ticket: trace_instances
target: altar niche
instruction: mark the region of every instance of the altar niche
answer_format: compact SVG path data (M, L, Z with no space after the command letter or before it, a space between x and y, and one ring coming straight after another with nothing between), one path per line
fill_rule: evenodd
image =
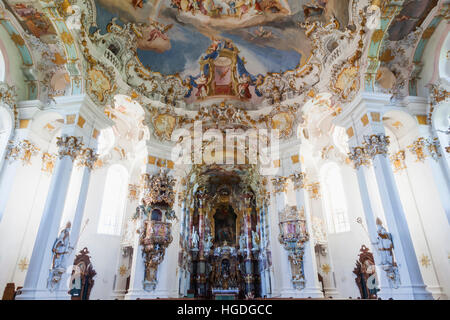
M214 242L222 246L228 244L231 246L235 246L237 242L236 235L236 222L237 216L234 212L232 206L228 205L222 205L216 209L214 216L214 230L211 234L215 234Z
M188 238L190 259L190 283L188 292L196 298L203 299L242 299L250 297L262 297L260 274L262 269L260 265L261 251L267 249L260 245L261 223L256 204L254 192L249 188L237 183L225 185L209 185L205 187L200 187L193 193L188 226L189 234Z

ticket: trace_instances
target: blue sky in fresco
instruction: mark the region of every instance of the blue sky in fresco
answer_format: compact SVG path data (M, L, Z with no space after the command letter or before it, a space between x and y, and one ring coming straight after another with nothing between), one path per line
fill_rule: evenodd
M198 60L204 54L211 43L211 40L191 26L183 26L177 23L172 29L168 31L168 35L171 40L171 49L163 53L138 49L138 56L144 66L148 66L153 71L160 72L164 74L173 74L177 73L195 75L199 73L199 67ZM240 56L248 61L248 71L254 74L269 72L278 72L295 68L298 64L301 58L300 54L293 50L289 51L285 51L270 47L262 46L243 39L237 34L222 34L222 36L232 40L241 52ZM97 23L102 33L106 33L106 26L114 16L113 14L103 7L97 4Z

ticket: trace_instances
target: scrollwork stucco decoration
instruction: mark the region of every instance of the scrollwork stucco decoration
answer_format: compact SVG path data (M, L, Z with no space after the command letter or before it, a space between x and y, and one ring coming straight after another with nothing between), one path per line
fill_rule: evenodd
M90 68L86 73L87 92L94 102L103 106L113 100L114 94L117 90L117 86L114 81L114 68L105 66L101 63L97 63L96 66Z

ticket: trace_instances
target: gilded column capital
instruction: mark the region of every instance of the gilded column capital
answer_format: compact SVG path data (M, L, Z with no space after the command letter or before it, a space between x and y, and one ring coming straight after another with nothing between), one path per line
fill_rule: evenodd
M298 172L300 173L295 173L290 176L291 180L293 181L294 187L295 190L302 189L305 187L306 179L306 174L303 172Z
M75 160L79 155L82 149L83 145L82 141L82 137L79 137L63 135L62 137L57 137L57 143L59 159L61 159L66 156L68 156L73 160Z
M272 178L272 180L271 180L274 187L274 193L282 193L287 191L287 177L280 176L278 177Z
M91 170L93 169L94 165L98 159L98 155L93 149L89 148L85 148L80 151L78 158L78 166L82 167L86 167Z
M31 157L37 155L40 149L27 139L20 141L9 141L7 147L5 159L10 161L21 160L23 165L31 165Z
M389 137L384 134L380 133L382 134L375 134L368 136L364 136L364 140L363 145L365 149L367 155L372 159L377 155L381 155L386 156L388 152L388 147L390 143L390 141Z
M370 165L369 156L368 156L364 147L351 147L349 152L348 155L349 158L353 163L355 169L359 169L362 166L368 166Z

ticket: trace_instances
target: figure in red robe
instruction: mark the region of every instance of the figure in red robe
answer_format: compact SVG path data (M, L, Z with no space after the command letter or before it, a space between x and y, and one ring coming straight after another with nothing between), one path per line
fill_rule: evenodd
M242 99L249 99L252 97L249 89L251 81L251 80L248 74L243 74L240 78L238 87L239 93L239 97Z

